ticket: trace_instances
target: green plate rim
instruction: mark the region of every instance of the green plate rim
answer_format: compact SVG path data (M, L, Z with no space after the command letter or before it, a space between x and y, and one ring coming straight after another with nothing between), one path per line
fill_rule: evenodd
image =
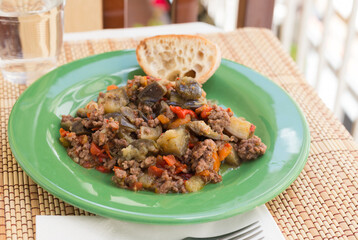
M234 216L241 213L246 212L271 200L288 188L297 178L302 171L307 161L310 148L310 133L307 121L302 111L296 102L284 89L269 78L258 72L242 64L223 58L220 63L227 62L239 65L256 74L260 75L277 87L291 100L301 118L303 129L302 149L297 159L302 159L296 167L290 177L285 181L270 194L266 194L264 198L252 202L243 209L235 209L230 211L222 212L214 216L206 216L194 218L175 218L175 216L161 216L150 214L142 214L126 213L126 211L118 212L114 215L111 207L105 207L82 198L75 197L64 189L57 187L51 183L50 185L46 184L47 180L40 174L30 171L27 163L18 158L19 154L15 149L16 142L12 130L13 111L26 95L29 90L38 86L45 77L58 69L65 68L74 63L78 63L90 61L94 58L99 58L104 59L136 51L132 49L127 49L102 53L93 55L70 62L60 66L41 77L26 89L19 97L14 104L9 117L8 124L8 139L11 150L17 162L28 176L40 186L47 191L62 200L74 206L99 215L112 218L143 223L167 224L177 224L200 223L219 220Z

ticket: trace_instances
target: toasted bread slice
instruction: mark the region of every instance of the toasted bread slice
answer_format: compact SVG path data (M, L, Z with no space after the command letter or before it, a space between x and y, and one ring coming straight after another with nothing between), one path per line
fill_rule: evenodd
M192 77L202 84L208 80L212 76L219 66L221 61L221 55L220 50L217 45L202 37L191 35L161 35L153 37L147 38L141 41L136 50L136 54L138 62L146 74L158 78L166 79L172 81L176 80L179 77L187 76Z

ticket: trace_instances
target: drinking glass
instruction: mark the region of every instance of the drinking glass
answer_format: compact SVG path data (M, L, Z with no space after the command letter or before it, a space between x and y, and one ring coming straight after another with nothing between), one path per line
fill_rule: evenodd
M62 46L63 32L63 20L65 0L0 0L0 69L4 78L8 81L20 84L30 84L39 77L57 66L57 59Z

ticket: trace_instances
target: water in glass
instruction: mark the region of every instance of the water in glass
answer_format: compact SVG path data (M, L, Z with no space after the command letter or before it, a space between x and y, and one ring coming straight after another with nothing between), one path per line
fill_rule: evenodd
M28 84L56 66L58 56L62 45L63 29L63 16L64 0L0 0L0 69L5 79L14 83Z

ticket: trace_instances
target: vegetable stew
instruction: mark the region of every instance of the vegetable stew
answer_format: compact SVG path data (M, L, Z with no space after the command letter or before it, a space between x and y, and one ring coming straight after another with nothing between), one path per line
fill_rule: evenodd
M147 76L135 76L133 80L128 80L126 86L120 87L113 85L108 86L106 92L100 92L97 101L91 101L83 108L78 109L76 116L66 115L62 116L59 141L66 149L69 156L77 163L86 168L93 168L104 173L114 173L112 180L119 187L135 191L144 190L153 191L157 193L183 193L200 191L206 184L221 182L220 167L223 162L237 168L242 162L254 160L265 153L266 147L259 137L254 135L256 126L242 118L235 117L230 108L225 109L212 103L206 99L206 94L199 83L189 77L185 77L172 82Z

